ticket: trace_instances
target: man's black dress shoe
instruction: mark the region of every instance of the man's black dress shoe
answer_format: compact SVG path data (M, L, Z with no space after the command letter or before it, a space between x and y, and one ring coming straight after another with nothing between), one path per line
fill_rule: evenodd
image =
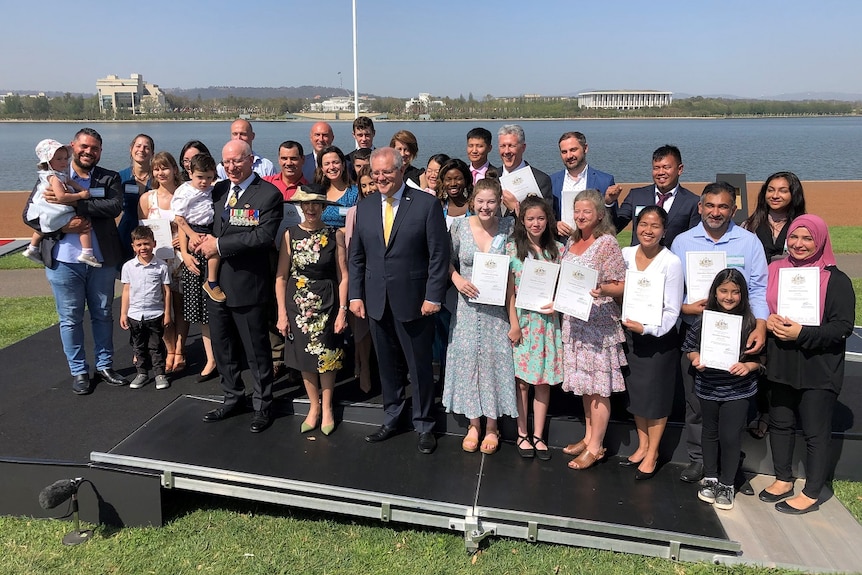
M785 501L780 501L775 504L775 509L780 512L791 515L801 515L818 510L819 508L819 503L816 502L808 507L804 509L799 509L795 508L790 505Z
M111 368L96 371L96 375L108 384L114 386L123 386L129 384L128 380L127 380Z
M396 434L396 429L387 426L385 424L380 426L378 430L370 434L365 437L366 442L372 443L385 441Z
M89 394L93 391L90 385L90 380L89 375L85 373L73 376L72 390L74 394L83 395Z
M762 501L768 503L776 503L793 495L794 493L794 489L792 486L789 490L781 494L773 494L769 492L764 489L759 493L758 498Z
M691 483L695 483L699 481L703 478L704 472L703 464L699 462L692 462L680 473L680 479L685 482Z
M431 454L436 449L437 443L435 436L432 432L422 432L419 434L418 447L418 452L425 454Z
M235 405L228 407L223 406L212 410L204 414L203 421L208 422L217 422L242 413L246 410L244 407L236 403Z
M272 416L268 410L263 410L259 411L255 411L253 418L250 425L250 431L253 433L258 433L263 431L271 425L272 421Z

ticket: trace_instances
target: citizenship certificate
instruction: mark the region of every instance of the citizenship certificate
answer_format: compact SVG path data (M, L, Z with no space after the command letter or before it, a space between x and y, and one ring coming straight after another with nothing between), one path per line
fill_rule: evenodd
M589 292L598 286L598 271L569 261L563 261L560 268L559 277L554 305L554 310L575 317L587 322L595 299Z
M644 325L656 326L661 325L662 318L665 274L634 270L627 270L625 280L623 299L622 318L638 322Z
M777 313L803 325L810 326L819 326L821 317L820 302L820 267L789 267L779 269Z
M740 358L742 323L742 316L712 311L704 310L702 318L702 325L700 351L700 360L701 364L711 368L728 371L733 364L738 362Z
M529 166L526 166L511 173L500 175L500 182L502 189L507 190L513 194L520 203L530 194L541 196L541 192L532 171Z
M554 293L560 268L559 264L528 257L524 261L515 302L515 307L539 312L542 307L553 302Z
M727 260L726 253L722 251L698 252L693 251L685 253L686 261L686 268L685 279L687 294L687 303L692 303L707 298L712 283L715 277L719 272L727 267Z
M156 244L154 255L158 258L165 261L170 260L176 257L172 242L171 220L167 219L152 218L139 220L139 224L149 227L153 232Z
M509 265L510 259L508 255L477 252L474 255L471 282L479 291L479 296L468 301L476 303L501 306L505 305L506 292L509 275Z

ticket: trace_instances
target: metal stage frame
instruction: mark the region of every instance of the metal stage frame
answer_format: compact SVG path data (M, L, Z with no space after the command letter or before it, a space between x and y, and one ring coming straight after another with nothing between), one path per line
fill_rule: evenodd
M375 428L368 423L344 419L333 436L299 435L300 414L281 415L267 432L253 436L247 431L248 418L240 416L214 424L200 423L200 415L214 404L210 398L182 396L108 452L91 452L91 467L104 471L126 471L158 476L163 489L213 494L325 512L452 531L463 534L467 552L475 552L486 537L499 536L653 556L676 561L704 561L714 563L733 563L741 553L741 544L728 539L712 508L695 500L694 488L678 482L679 464L670 463L650 482L637 482L613 462L588 471L576 472L565 469L566 458L555 448L551 462L522 460L509 444L492 456L462 453L459 435L441 435L437 452L429 457L416 452L415 433L403 433L378 446L364 443L364 435ZM582 514L568 512L580 506L564 504L577 490L592 499L605 498L609 512L582 504ZM545 486L553 495L536 509L531 503L547 494L525 496L500 485ZM619 504L630 495L647 501L632 507L628 522L620 520ZM615 492L622 488L607 478L624 476L632 494ZM391 461L400 474L381 473L382 461ZM279 448L274 458L262 457L275 447ZM230 457L213 448L221 443ZM597 520L596 514L608 516L609 521ZM461 478L455 482L445 481L446 476ZM183 428L196 430L179 436ZM559 509L558 514L544 512L548 509ZM562 490L568 483L571 494Z

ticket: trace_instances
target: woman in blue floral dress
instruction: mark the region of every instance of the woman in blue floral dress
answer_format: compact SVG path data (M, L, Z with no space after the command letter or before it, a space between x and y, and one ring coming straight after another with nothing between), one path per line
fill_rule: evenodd
M317 186L301 186L290 200L300 205L306 221L286 230L280 251L276 279L276 295L278 307L278 329L285 337L285 364L300 371L310 403L309 412L301 427L303 433L313 430L320 423L321 431L327 436L334 430L335 424L332 405L335 376L341 367L344 353L341 335L347 325L347 273L344 235L342 231L325 225L320 216L328 202L324 193Z

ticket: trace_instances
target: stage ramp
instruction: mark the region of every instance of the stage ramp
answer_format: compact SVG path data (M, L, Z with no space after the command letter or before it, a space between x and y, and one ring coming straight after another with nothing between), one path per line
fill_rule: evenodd
M566 468L567 458L556 448L550 461L522 460L510 443L491 456L463 453L460 435L441 435L437 451L430 456L417 453L416 434L407 431L381 444L367 444L363 437L376 427L360 421L344 420L332 436L298 433L302 415L281 415L267 432L252 435L248 430L250 416L243 415L210 425L200 420L205 411L219 405L210 398L183 395L109 451L91 453L91 466L106 470L127 470L158 474L163 488L222 495L307 509L460 532L468 551L475 551L487 536L499 536L641 554L674 560L724 563L740 555L741 544L730 540L712 508L696 500L695 487L678 481L681 465L669 463L652 480L638 482L613 460L580 473Z

